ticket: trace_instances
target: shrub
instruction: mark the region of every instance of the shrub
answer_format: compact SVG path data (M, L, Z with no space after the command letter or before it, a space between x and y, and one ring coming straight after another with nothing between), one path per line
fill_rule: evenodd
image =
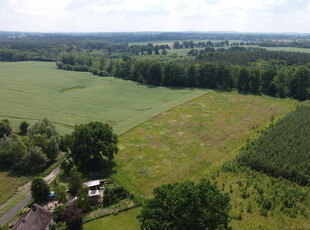
M113 186L115 185L108 187L105 190L104 195L104 199L103 203L105 207L106 206L114 204L118 202L123 199L128 198L130 195L128 191L122 187L120 186Z

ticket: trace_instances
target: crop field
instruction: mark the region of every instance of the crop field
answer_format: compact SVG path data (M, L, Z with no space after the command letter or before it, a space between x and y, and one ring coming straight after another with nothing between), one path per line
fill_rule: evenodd
M273 118L276 120L295 108L298 103L290 99L279 99L263 96L244 95L233 92L221 92L209 91L207 94L161 114L149 120L121 136L119 145L120 151L116 157L116 172L114 179L133 193L137 198L142 200L151 196L153 189L161 184L188 179L197 180L203 177L209 178L222 167L225 162L235 158L248 139L260 135L261 130L265 129ZM227 174L223 175L218 181L233 180L237 178L229 179ZM234 220L231 225L235 226L247 225ZM233 205L237 206L240 198L232 200ZM245 221L253 221L252 216Z
M100 77L94 76L90 73L86 73L60 70L56 69L55 63L31 62L20 62L16 63L0 63L0 94L1 100L0 105L1 109L0 114L0 119L8 119L12 122L14 127L17 128L19 123L23 120L31 121L46 117L52 120L56 123L58 130L62 133L70 132L75 124L84 123L95 120L100 121L107 122L114 126L118 134L123 132L159 113L176 106L205 93L205 90L180 89L172 89L142 85L130 81L126 81L111 77ZM125 122L129 119L129 123Z

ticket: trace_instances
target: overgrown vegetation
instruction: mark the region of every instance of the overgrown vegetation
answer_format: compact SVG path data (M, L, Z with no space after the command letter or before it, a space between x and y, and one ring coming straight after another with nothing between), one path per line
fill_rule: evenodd
M239 162L249 166L253 169L262 171L275 176L281 176L304 185L310 184L310 146L309 142L310 134L310 102L305 102L297 107L297 109L275 124L270 126L264 133L263 135L256 140L247 144L247 145L238 158Z
M15 134L7 135L11 133L6 132L0 139L0 167L3 169L9 169L13 171L13 173L20 175L34 175L43 171L51 164L55 161L58 155L59 151L59 146L60 138L58 133L57 133L53 122L45 118L39 121L35 121L32 125L27 128L27 136L21 137ZM9 121L5 121L5 124L10 127Z

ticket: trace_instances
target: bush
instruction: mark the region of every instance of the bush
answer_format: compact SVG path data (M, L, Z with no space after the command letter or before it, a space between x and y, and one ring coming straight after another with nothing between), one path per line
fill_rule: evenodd
M4 119L6 120L1 120L0 123L0 138L4 136L4 135L8 135L7 136L11 134L12 133L12 129L8 120Z
M59 205L56 207L55 208L53 212L53 220L56 222L60 222L64 221L64 214L65 206L63 205Z
M19 128L20 132L18 133L21 135L26 135L27 134L27 130L29 126L29 123L26 121L24 121L20 123Z
M68 229L71 230L78 230L82 228L83 219L83 215L82 210L77 207L75 203L73 203L67 205L64 212L64 218L67 224Z
M113 186L115 185L108 187L105 190L104 194L104 198L103 202L104 206L108 206L119 202L121 200L129 197L130 195L130 193L122 187L120 186Z

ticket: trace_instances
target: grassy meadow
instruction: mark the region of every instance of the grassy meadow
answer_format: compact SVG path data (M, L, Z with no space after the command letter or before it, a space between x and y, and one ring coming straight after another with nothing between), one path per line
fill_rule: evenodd
M6 201L12 196L13 196L16 191L16 189L17 187L22 185L27 181L26 178L22 177L13 177L7 174L10 174L6 171L1 171L0 174L0 205L4 203Z
M161 184L179 180L200 178L217 169L226 161L236 156L248 137L258 134L259 130L268 125L272 117L279 117L294 109L297 103L290 99L279 99L263 96L243 95L238 93L209 91L207 94L161 114L121 136L119 145L120 151L116 158L117 172L115 179L135 189L139 195L149 196L154 188Z
M280 118L295 108L298 102L290 99L278 99L265 96L244 95L233 92L221 92L209 91L209 93L168 111L164 112L140 125L121 136L119 145L120 151L116 158L116 173L113 177L119 183L135 194L138 199L142 200L151 196L153 189L161 184L188 179L197 180L204 177L211 178L216 172L221 171L222 165L236 157L239 153L241 147L246 143L247 139L256 137L270 124L271 120ZM231 224L234 229L251 229L251 222L264 223L264 218L256 212L252 215L245 215L243 220L233 219ZM247 179L246 173L232 174L222 172L213 181L218 184L227 183L226 187L222 188L225 192L229 187L229 183L236 183L239 177ZM240 193L238 189L232 197L233 214L240 211L240 201ZM281 215L267 219L273 223L273 227L279 227L278 223L284 226L287 221ZM260 183L263 187L265 181L271 178L260 174L263 179ZM125 218L119 225L127 224ZM303 224L307 223L305 219L299 220ZM261 229L258 223L254 229ZM99 221L110 221L104 218ZM266 229L277 229L275 228L262 228Z

